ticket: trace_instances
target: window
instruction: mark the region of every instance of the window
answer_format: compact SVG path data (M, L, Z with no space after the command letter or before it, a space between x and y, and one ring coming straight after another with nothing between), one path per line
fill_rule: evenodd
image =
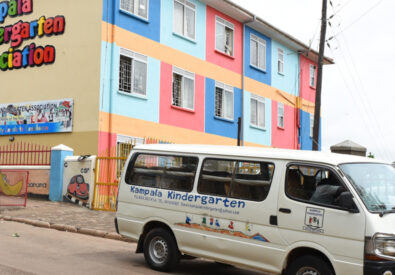
M215 87L215 116L218 117L229 119L233 120L234 112L234 96L233 89L231 86L218 82L216 82Z
M314 115L310 114L310 137L313 137L314 121Z
M224 53L228 55L233 56L234 54L233 47L234 41L233 43L234 37L234 25L231 23L217 16L216 17L215 38L215 49Z
M278 73L283 74L284 74L284 53L283 49L278 48Z
M287 172L285 190L287 195L292 198L298 200L307 201L313 204L319 204L333 206L337 205L341 194L346 191L346 189L333 171L327 168L301 165L292 165L287 168Z
M206 159L203 163L201 174L199 180L197 189L199 193L204 194L241 199L257 201L261 201L265 199L269 191L274 169L274 165L270 163L249 161L210 159Z
M265 103L264 98L259 97L255 96L257 97L252 97L250 101L251 106L251 118L250 122L253 126L264 129L265 127Z
M314 88L315 86L315 75L316 67L314 65L310 64L310 86Z
M173 31L178 34L194 40L195 38L195 19L196 9L195 5L190 2L186 0L174 0L174 8L173 27Z
M172 101L172 105L175 106L189 109L194 110L194 78L195 78L194 74L175 67L173 67L173 84Z
M278 102L277 106L278 118L278 127L283 128L284 128L284 104L279 102Z
M145 19L148 19L148 4L149 0L120 0L120 9L126 11L135 15L141 17Z
M128 184L133 185L156 188L168 189L188 192L192 190L198 162L198 158L194 157L162 155L139 154L134 161L128 168L125 179Z
M130 51L129 50L121 49L120 53L119 74L119 89L120 91L133 94L146 95L147 69L147 57Z
M251 34L250 39L250 64L255 67L262 69L262 70L266 70L266 41L263 39Z

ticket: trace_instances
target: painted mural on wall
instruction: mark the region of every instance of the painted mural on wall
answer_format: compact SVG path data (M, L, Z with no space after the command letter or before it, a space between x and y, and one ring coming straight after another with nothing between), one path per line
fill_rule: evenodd
M39 19L28 22L20 20L14 24L6 25L5 22L8 16L12 18L32 13L33 9L33 0L10 0L10 1L0 1L0 24L5 25L0 27L0 45L9 44L11 47L0 55L0 69L3 71L38 66L45 64L52 64L55 60L56 51L53 45L38 46L34 43L20 47L25 40L30 40L38 37L58 35L63 34L65 29L65 20L64 16L47 17L42 15Z
M62 100L57 100L34 102L29 102L5 104L0 104L0 136L5 135L34 134L64 132L72 132L73 104L73 99L60 99Z
M26 206L27 195L27 191L29 179L29 172L25 170L3 170L3 168L0 172L0 206Z

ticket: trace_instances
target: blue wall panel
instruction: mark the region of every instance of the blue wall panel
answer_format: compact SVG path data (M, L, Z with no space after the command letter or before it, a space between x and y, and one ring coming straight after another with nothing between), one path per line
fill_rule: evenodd
M300 139L301 149L304 150L312 150L312 137L310 137L310 118L311 114L308 113L301 110L300 113L301 124L300 135ZM321 138L322 120L321 118L320 124L321 124L319 136L319 150L321 150L321 143L322 145Z
M117 26L148 38L154 40L158 42L160 41L160 7L161 5L160 0L152 0L148 1L149 3L148 20L146 20L128 13L120 10L120 0L103 0L103 12L102 19L106 22Z
M119 91L119 56L120 48L116 45L104 42L102 42L102 60L107 60L108 62L102 62L102 79L100 105L100 110L106 112L110 112L120 115L155 122L159 122L160 74L160 61L152 58L148 56L147 71L147 89L145 97L135 96L125 93ZM112 100L110 100L110 93L112 96ZM111 54L113 61L111 64Z
M244 66L245 70L245 75L248 77L266 84L271 85L272 63L272 55L271 51L272 51L271 39L258 32L247 26L245 26L245 62ZM266 69L265 72L250 65L250 35L253 34L265 40L266 42Z
M206 94L205 99L205 132L218 135L237 139L237 131L238 127L237 123L238 119L241 115L241 90L237 88L234 88L234 120L228 120L220 118L215 117L215 81L212 79L206 78L205 85L205 90Z
M299 95L299 58L297 52L294 51L272 40L272 79L271 84L272 86L295 96ZM278 48L281 48L284 52L284 71L282 75L278 71Z
M271 136L272 122L271 113L272 115L271 109L272 103L270 99L265 98L265 129L259 129L251 125L250 120L251 109L250 107L251 93L246 91L245 90L244 97L244 128L243 126L244 134L244 141L260 144L264 145L271 146Z

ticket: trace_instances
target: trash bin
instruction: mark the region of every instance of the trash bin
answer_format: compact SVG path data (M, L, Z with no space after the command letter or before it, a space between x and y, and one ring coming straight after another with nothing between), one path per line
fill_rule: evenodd
M94 170L95 168L96 156L85 155L83 156L69 156L64 159L63 189L63 196L64 200L71 201L90 208L92 203L94 188L94 179L95 175Z

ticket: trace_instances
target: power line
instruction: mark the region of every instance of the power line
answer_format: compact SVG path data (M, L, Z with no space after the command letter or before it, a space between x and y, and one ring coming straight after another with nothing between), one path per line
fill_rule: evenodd
M341 31L334 36L336 36L342 33L348 29L352 26L362 18L372 11L380 4L385 0L379 0L376 4L371 7L356 19L351 23L347 26L341 30L339 30Z

